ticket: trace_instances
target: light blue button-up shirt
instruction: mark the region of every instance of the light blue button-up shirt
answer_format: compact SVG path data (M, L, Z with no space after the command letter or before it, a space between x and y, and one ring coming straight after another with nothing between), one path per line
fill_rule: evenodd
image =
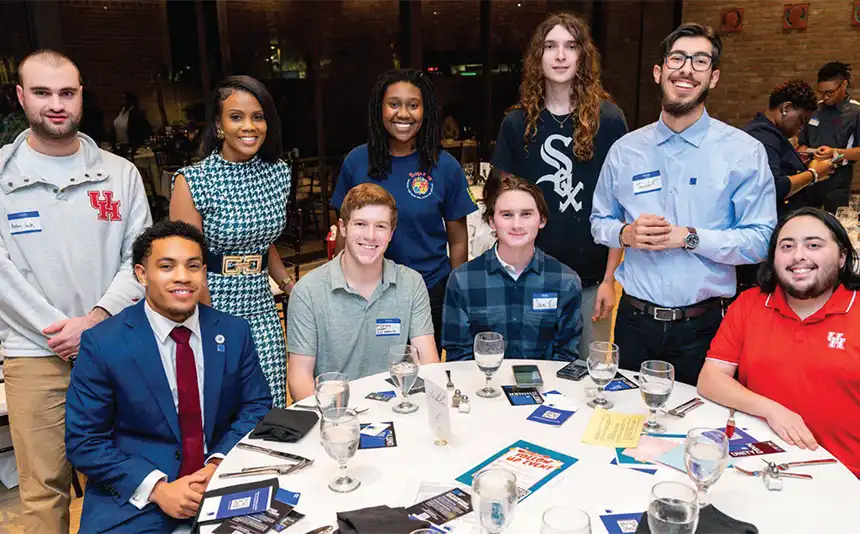
M657 252L627 247L623 262L616 271L616 279L631 296L665 307L687 306L714 297L730 297L736 293L735 265L759 263L766 258L768 243L776 222L775 185L762 144L742 131L710 117L706 111L698 121L679 134L673 131L661 120L628 134L613 145L604 163L594 195L592 213L590 218L592 234L597 243L618 249L620 232L624 223L631 223L644 214L663 216L673 225L696 228L700 243L695 250L675 249Z

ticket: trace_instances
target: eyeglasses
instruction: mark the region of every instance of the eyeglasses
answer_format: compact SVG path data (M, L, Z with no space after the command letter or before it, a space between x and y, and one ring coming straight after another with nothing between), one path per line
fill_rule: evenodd
M829 90L820 92L822 99L828 99L836 94L842 87L847 81L848 80L843 80L836 88Z
M681 52L673 52L668 54L664 58L666 67L671 70L677 70L682 68L689 58L691 60L691 64L694 71L703 72L711 68L713 61L713 56L703 53L699 53L692 55L688 55Z

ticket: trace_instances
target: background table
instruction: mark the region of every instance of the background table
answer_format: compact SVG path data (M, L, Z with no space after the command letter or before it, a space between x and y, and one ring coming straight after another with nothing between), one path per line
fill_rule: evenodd
M564 505L582 508L590 512L594 534L606 533L598 515L612 509L613 513L642 512L647 508L651 487L660 480L676 480L691 483L686 474L662 466L654 476L611 465L615 449L582 444L580 440L593 410L586 406L585 387L594 386L588 377L579 382L557 379L556 374L563 362L506 361L493 378L494 387L514 383L511 364L538 363L545 382L544 392L555 388L583 404L562 427L554 427L526 420L535 406L512 407L504 396L486 400L474 394L485 380L473 361L423 366L420 375L444 387L446 380L444 369L451 369L455 386L469 396L473 408L468 415L451 410L454 438L448 447L434 446L423 393L411 396L421 410L406 416L391 411L396 399L386 403L364 399L366 393L393 389L381 374L351 382L351 406L369 406L370 410L359 417L361 422L394 422L398 446L389 449L359 450L349 464L349 473L363 482L353 493L337 494L327 488L328 482L337 476L337 466L322 449L318 426L298 444L283 444L251 440L257 444L314 458L314 465L295 474L279 477L280 487L302 493L297 510L307 516L287 531L301 534L319 526L336 524L336 512L377 505L410 506L422 481L456 485L455 478L498 451L521 439L579 458L579 462L519 504L514 521L504 534L536 534L540 529L540 516L549 506ZM743 476L728 469L707 494L717 508L735 518L755 524L762 534L858 532L855 511L860 493L860 482L843 466L834 464L797 469L814 475L814 481L786 479L782 492L768 492L760 479ZM760 440L774 440L788 452L767 456L772 460L785 461L831 457L825 450L803 451L782 442L764 421L737 413L736 424ZM709 402L681 419L662 417L670 433L683 433L696 426L723 428L729 410ZM220 465L218 472L236 471L244 467L282 463L278 459L234 448ZM638 389L607 393L618 413L647 413ZM677 382L666 407L676 406L696 395L694 387ZM217 479L217 473L209 488L264 478ZM741 465L762 465L757 458L742 459ZM212 532L212 526L201 531Z

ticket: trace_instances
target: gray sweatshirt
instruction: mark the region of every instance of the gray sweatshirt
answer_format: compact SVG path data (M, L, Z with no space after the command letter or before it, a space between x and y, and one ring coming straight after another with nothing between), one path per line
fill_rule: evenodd
M26 129L13 143L0 148L0 344L0 356L11 357L52 355L42 330L50 324L66 318L83 316L99 305L113 315L143 298L143 289L134 277L131 262L132 241L152 222L140 174L131 162L100 149L90 137L79 133L82 155L82 168L59 180L56 173L37 168L22 168L21 161L34 161L24 155L24 144L31 131Z

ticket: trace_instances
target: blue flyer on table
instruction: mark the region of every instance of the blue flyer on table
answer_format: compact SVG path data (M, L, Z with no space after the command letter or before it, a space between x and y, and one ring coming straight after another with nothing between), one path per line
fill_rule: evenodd
M632 389L636 389L640 386L634 382L626 377L619 374L604 387L604 391L611 392L616 391L620 391Z
M574 411L564 410L544 405L541 405L527 418L528 420L554 426L560 426L570 418L575 413Z
M639 522L642 516L642 511L635 513L613 514L612 513L601 515L600 518L609 534L634 534L638 528Z
M201 503L199 518L200 522L216 521L238 516L254 514L264 512L269 508L275 488L271 486L257 488L208 498Z
M496 467L505 469L515 474L517 483L518 500L521 501L567 469L579 460L559 452L544 448L526 441L520 440L503 449L460 476L455 480L471 488L473 477L479 472L490 467Z

